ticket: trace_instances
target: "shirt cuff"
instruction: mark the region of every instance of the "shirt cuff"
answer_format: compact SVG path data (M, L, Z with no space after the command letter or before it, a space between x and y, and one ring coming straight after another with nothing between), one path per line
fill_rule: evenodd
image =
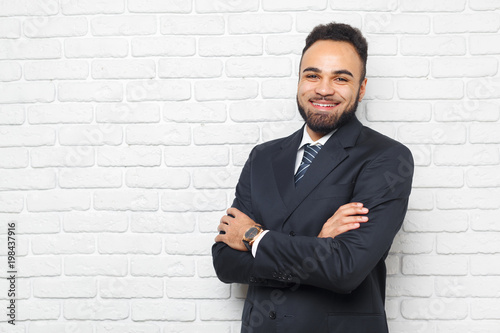
M266 233L270 231L271 230L264 230L255 240L252 246L251 252L254 258L255 258L257 250L258 245L261 240Z

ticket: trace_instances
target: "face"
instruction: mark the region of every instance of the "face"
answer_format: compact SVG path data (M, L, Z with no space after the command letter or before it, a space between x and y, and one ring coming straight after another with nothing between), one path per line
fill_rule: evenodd
M361 80L363 63L351 43L327 40L321 40L316 42L304 53L300 68L297 101L300 114L306 122L311 138L316 139L343 125L354 116L359 101L363 98L366 88L366 79Z

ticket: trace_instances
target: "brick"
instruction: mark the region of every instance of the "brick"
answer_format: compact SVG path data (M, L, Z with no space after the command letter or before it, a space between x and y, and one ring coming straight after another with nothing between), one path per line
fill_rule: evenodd
M231 156L232 154L232 162L234 166L243 166L248 158L250 153L254 146L252 145L232 145ZM284 127L280 127L281 129ZM264 132L263 135L264 137Z
M459 211L448 211L444 212L440 211L433 211L429 212L425 211L408 211L403 226L403 230L406 232L465 232L469 226L468 220L469 221L467 213Z
M478 79L470 80L467 85L467 96L472 99L496 99L500 98L500 78L482 78Z
M164 104L163 111L163 119L166 121L171 121L181 123L217 123L224 122L227 118L226 104L222 102L193 103L185 102L168 102Z
M28 107L28 120L30 124L48 124L71 123L90 123L93 119L93 105L77 103L73 104L72 103L66 104L58 104L36 105Z
M410 197L408 209L423 210L432 210L434 207L434 196L432 191L418 189L414 190L413 190Z
M17 313L16 320L20 321L31 320L29 321L44 320L57 320L60 316L61 310L59 301L51 300L35 300L32 299L28 300L19 300L16 305L19 310Z
M208 298L212 299L223 298L229 298L230 294L230 285L224 284L215 278L206 278L202 279L196 278L171 278L166 281L166 295L171 299L181 298L182 299L201 299Z
M461 330L472 333L490 332L494 332L499 326L499 321L477 320L465 321L445 321L437 322L437 331L444 333L451 333L458 332Z
M213 190L206 190L202 191L172 191L164 192L161 198L161 207L163 211L172 212L205 211L221 210L227 208L227 200L225 192Z
M175 124L173 125L132 125L127 127L126 138L127 144L159 145L189 145L191 141L191 131L189 126Z
M482 58L474 57L465 58L447 57L440 58L436 58L432 60L432 73L433 77L442 77L446 78L453 77L482 77L495 75L498 71L498 59L491 57L480 57Z
M121 234L114 235L114 234L100 235L97 241L99 254L104 254L160 254L162 247L162 242L161 238L155 235L143 235Z
M498 177L500 170L500 166L493 166L489 167L479 167L468 169L466 172L466 179L468 187L478 187L482 188L493 187L500 187L500 180Z
M490 145L469 145L467 146L451 146L435 147L434 154L434 163L437 165L461 166L472 165L495 165L500 163L500 158L498 149Z
M121 144L123 139L122 128L119 126L107 124L105 125L82 125L62 126L59 130L59 141L61 145L74 145L78 146L97 145L97 146L104 145L117 145Z
M125 232L128 227L128 219L126 213L116 212L70 212L63 215L63 228L66 233L77 232Z
M385 13L381 14L365 14L364 30L369 33L384 34L426 34L430 32L430 20L428 16L411 14L394 14Z
M401 11L406 12L462 12L465 8L466 0L424 0L416 2L411 0L402 0L400 3L400 7Z
M437 102L434 106L434 116L435 120L444 122L471 121L497 121L500 117L500 108L498 104L486 101L472 100L467 101Z
M29 277L52 276L57 276L61 275L62 271L62 261L60 257L54 256L31 256L27 257L20 257L16 258L17 262L18 272L18 277Z
M405 36L401 37L400 46L400 51L402 55L409 56L433 56L437 55L441 56L466 55L466 42L463 36L457 36L451 35L449 36Z
M433 251L435 242L435 237L432 235L412 233L407 233L399 232L396 236L389 252L393 254L399 253L410 254L420 254L418 255L429 253Z
M229 110L230 116L233 121L240 122L278 121L291 120L295 118L297 112L296 109L296 102L284 100L285 101L278 100L272 101L259 101L241 102L231 103Z
M37 190L52 189L56 187L55 174L53 170L3 170L0 179L0 190Z
M97 281L93 279L85 279L79 278L69 279L41 278L33 281L33 296L40 298L89 298L97 296Z
M137 278L107 278L99 280L99 293L102 298L159 298L163 296L163 281L159 279Z
M459 99L463 98L464 83L460 80L447 79L435 80L413 80L402 80L397 83L398 94L400 98L405 99Z
M94 193L94 208L97 210L112 210L125 211L129 210L134 211L154 211L158 210L158 195L156 192L133 190L124 191L122 190L112 190L108 191L98 191Z
M495 209L500 208L500 200L499 202L500 194L499 189L469 189L455 190L444 189L437 192L436 203L437 201L437 207L441 209Z
M430 165L431 161L432 154L431 147L426 145L407 145L407 146L410 150L412 153L414 161L415 166L426 166Z
M472 143L500 143L500 134L499 132L500 128L499 124L471 124L470 129L469 141Z
M92 62L92 78L97 79L148 79L156 77L156 66L154 61L150 60L96 60Z
M100 166L124 166L128 167L137 166L158 166L161 164L162 154L160 147L135 146L130 147L101 147L97 152L97 164Z
M366 36L369 45L368 54L369 56L376 55L388 55L395 56L398 51L398 39L396 36L376 35Z
M193 56L196 52L196 39L192 37L150 37L132 38L131 45L132 54L134 57L157 56Z
M218 57L241 56L263 55L263 40L261 36L225 36L223 37L200 37L198 47L199 55L207 57Z
M175 147L165 147L164 152L166 165L175 167L178 166L225 166L229 164L229 151L227 147L220 146L202 147L193 146L185 147Z
M394 85L394 80L388 79L372 78L367 85L366 94L365 92L364 100L370 100L375 99L384 100L388 100L393 98L395 92Z
M167 322L164 327L165 333L196 333L202 331L206 333L230 333L231 329L230 322L224 323L225 322L213 323L209 323L205 322L201 323L183 323Z
M15 2L2 2L2 6L0 10L0 16L43 16L54 15L59 12L59 8L58 1L56 0L39 1L35 0L20 0Z
M430 103L420 102L385 102L370 101L366 105L366 116L368 121L395 121L410 122L414 121L418 122L425 121L430 121L432 116L432 107Z
M433 16L433 29L435 33L464 33L487 32L497 32L500 27L500 15L497 13L474 13L468 14L450 14Z
M54 190L54 191L37 192L29 193L28 194L26 199L28 211L33 212L63 211L80 210L88 210L90 207L90 197L89 193L77 191Z
M124 324L116 323L100 323L96 325L96 333L160 333L160 327L154 324L144 324L128 323Z
M386 262L387 270L387 275L396 275L400 273L400 269L401 265L400 262L400 258L396 255L388 255L388 256L385 261Z
M486 10L484 11L495 10L500 9L500 4L495 0L470 0L469 3L469 7L474 10Z
M162 34L169 35L223 35L225 31L225 22L223 17L219 15L205 15L201 16L195 15L185 16L169 15L160 17L160 30ZM148 3L147 8L151 7ZM188 2L181 2L187 4Z
M159 59L158 76L161 78L206 78L221 77L223 70L223 62L217 59L202 59L168 58L168 59Z
M12 62L9 62L5 63L0 63L0 81L3 82L7 82L20 80L22 76L22 72L20 64Z
M122 277L126 275L128 270L128 260L126 256L106 255L91 255L87 256L71 256L64 260L64 272L66 276L118 276Z
M410 57L399 58L397 57L371 57L367 66L367 77L426 77L429 73L429 61L426 59Z
M80 333L93 333L93 326L91 323L77 322L62 323L40 322L34 322L30 324L30 332L35 333L44 333L48 330L52 333L61 333L72 332L72 331Z
M131 303L131 319L134 321L147 321L151 320L158 321L187 321L191 322L195 320L196 316L196 306L194 302L163 300L138 300Z
M58 100L64 102L120 102L123 98L123 85L119 82L95 82L69 82L59 83L58 88Z
M395 125L389 122L385 123L377 122L373 122L375 123L370 123L370 128L390 138L395 139L396 139L396 135L397 129Z
M290 32L292 28L293 20L292 16L288 14L237 14L228 16L228 30L230 34L262 34L277 33Z
M104 16L93 18L90 23L91 27L91 31L94 36L122 36L145 35L151 35L156 33L157 29L157 21L154 16L138 15L121 15L119 16Z
M47 145L53 145L55 142L55 133L54 129L46 127L22 127L4 126L0 126L0 147L21 146L34 146L32 147Z
M25 119L25 113L24 106L20 105L0 105L0 124L5 125L20 125L24 123Z
M29 162L29 154L27 149L21 148L0 148L0 168L10 168L14 169L19 168L24 168L28 166Z
M500 305L500 299L472 299L470 307L471 308L470 313L472 319L482 319L480 320L489 319L493 319L498 321L499 317L498 311L497 311ZM494 330L499 326L496 324Z
M391 298L387 298L385 302L385 307L386 317L388 320L389 329L391 329L391 333L394 329L391 325L395 325L393 320L399 317L400 312L399 311L399 302L397 302L397 300Z
M314 10L318 11L327 9L327 5L328 1L326 0L312 0L308 1L298 0L286 0L288 1L280 0L263 0L262 6L265 11L301 11Z
M31 245L32 252L37 255L56 254L89 254L95 252L95 241L94 236L88 235L77 235L79 234L71 235L59 234L57 235L52 235L48 238L46 235L32 236Z
M194 276L195 272L195 266L194 261L192 258L180 256L164 256L160 257L142 256L133 256L130 261L130 272L132 276L169 277L185 277Z
M437 252L441 254L489 254L500 253L500 244L498 241L498 235L494 233L461 233L459 234L441 234L437 235Z
M438 296L447 297L461 297L459 298L468 297L491 297L491 295L497 295L500 291L500 287L497 277L436 277L435 287Z
M149 80L147 81L134 81L127 84L126 89L127 101L181 101L190 99L191 95L191 86L189 82L176 80L170 81Z
M205 1L203 0L195 0L195 9L197 13L217 13L238 12L242 12L257 11L259 8L259 1L257 0L240 1L222 0Z
M211 301L207 300L207 301L198 302L200 314L200 318L203 320L219 321L232 320L240 320L241 315L243 308L244 300L215 300Z
M95 156L94 148L90 147L39 147L31 150L31 167L88 167L95 164Z
M34 214L25 213L21 214L0 214L0 221L7 225L8 222L15 221L17 225L16 226L16 233L20 235L21 234L49 234L58 233L60 230L60 219L58 213L38 213Z
M225 208L224 210L218 211L206 212L202 212L197 214L198 227L201 233L213 233L219 223L222 216L226 214Z
M387 277L387 291L386 295L389 297L399 297L403 296L416 297L429 297L433 295L434 287L433 281L431 277Z
M90 320L94 321L99 320L125 320L129 315L129 305L127 300L105 300L97 299L83 300L79 300L65 300L63 304L64 314L64 318L68 320Z
M308 34L316 26L320 24L327 24L331 22L333 18L332 13L301 12L297 13L296 22L296 28L297 32L304 33ZM362 19L361 15L355 12L335 12L334 14L335 22L348 24L359 29L363 28L362 27ZM303 35L303 39L301 44L303 48L305 45L305 35Z
M125 0L101 0L98 2L91 0L66 0L62 2L61 6L63 14L68 15L105 14L119 14L125 11Z
M42 103L53 102L55 98L55 88L53 83L45 83L39 82L35 83L31 82L24 82L22 83L0 83L0 90L3 94L0 94L0 103L35 103L40 102Z
M215 237L214 233L210 234L187 234L169 235L165 237L165 249L167 254L172 255L211 255L211 248L213 244L213 240Z
M259 88L258 82L253 80L239 79L235 79L231 80L212 80L195 82L194 91L196 100L199 101L228 100L239 100L252 99L257 97Z
M192 10L192 5L191 1L167 0L153 0L155 1L147 0L128 0L128 8L130 12L136 13L136 12L140 13L147 12L156 13L160 12L175 13L190 13Z
M30 38L64 37L78 37L86 35L88 31L88 25L86 17L38 17L36 18L27 18L23 23L23 29L24 35Z
M194 143L202 145L211 144L240 144L255 143L259 140L260 132L258 126L246 124L235 124L230 126L224 125L208 125L194 128Z
M287 77L291 75L292 64L288 58L268 57L262 57L258 58L245 58L231 59L227 60L225 66L227 77Z
M463 171L459 169L455 168L433 167L416 167L415 170L413 186L416 187L433 188L444 188L442 187L459 188L464 185L464 178Z
M304 35L288 35L284 36L280 35L272 35L267 37L265 47L266 53L270 55L286 55L291 54L300 55L304 46ZM263 75L266 73L258 73L257 74Z
M216 274L213 266L213 262L211 258L209 257L201 257L197 259L197 270L198 276L203 277L216 277Z
M398 137L403 143L424 144L464 144L466 141L466 127L459 124L433 124L428 123L424 124L419 124L403 125L398 128Z
M64 43L64 48L66 57L71 58L115 58L126 57L128 54L128 48L129 48L127 39L115 38L79 38L77 39L66 39Z
M467 275L468 271L468 261L466 256L435 255L426 255L418 254L420 255L405 256L403 257L402 266L402 272L406 275L430 275L434 276L447 275L455 275L460 276Z
M297 87L297 79L284 79L280 78L278 79L272 79L266 80L261 83L261 94L263 98L268 99L292 99L296 97Z
M190 183L190 174L186 170L168 169L135 168L127 170L125 180L127 187L134 188L151 188L174 189L179 189L188 188Z
M149 103L107 103L97 105L96 110L96 121L99 123L156 123L160 121L160 108L157 104Z
M419 319L430 320L434 319L445 320L449 320L453 319L457 320L466 318L468 314L468 303L463 300L449 299L429 298L427 299L415 299L403 300L401 306L401 312L404 318L409 319Z
M262 125L262 140L265 142L276 139L288 136L297 130L303 125L303 121L295 121L293 122L275 122L269 123ZM245 159L243 162L246 161L247 156L243 156Z
M477 255L471 256L470 261L470 270L473 275L480 275L487 276L500 275L500 265L498 264L500 261L500 254L495 254L493 255Z
M225 188L232 189L236 186L241 170L229 170L226 168L211 168L207 169L198 169L193 172L193 184L196 189L216 189Z
M9 59L56 59L61 57L62 53L60 41L56 40L7 40L0 40L0 60Z

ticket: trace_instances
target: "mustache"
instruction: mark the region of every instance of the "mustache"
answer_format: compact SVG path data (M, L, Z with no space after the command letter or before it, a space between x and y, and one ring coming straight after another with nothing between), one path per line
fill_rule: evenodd
M336 99L329 97L320 96L316 96L309 99L311 101L321 101L330 102L339 103L341 102L336 100Z

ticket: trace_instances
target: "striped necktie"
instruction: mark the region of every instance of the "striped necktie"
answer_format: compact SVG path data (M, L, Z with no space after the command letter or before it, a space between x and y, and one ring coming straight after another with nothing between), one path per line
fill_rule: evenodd
M310 144L306 144L304 148L304 154L300 165L294 177L295 185L297 186L299 181L302 179L310 165L321 149L322 145L320 144L312 146Z

